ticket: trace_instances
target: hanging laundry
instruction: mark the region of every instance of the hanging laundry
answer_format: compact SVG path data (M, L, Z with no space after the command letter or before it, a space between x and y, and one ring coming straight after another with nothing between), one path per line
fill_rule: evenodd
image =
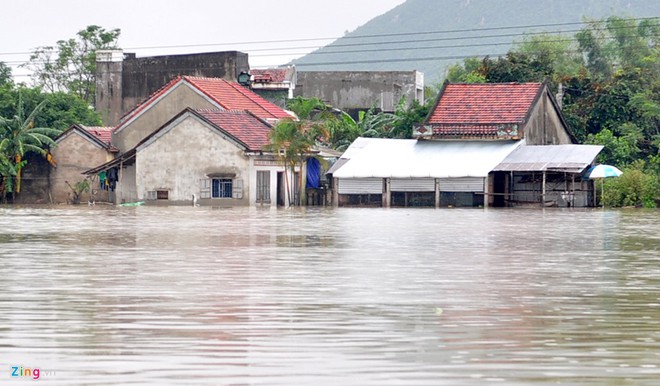
M103 171L99 173L98 178L99 176L99 181L100 189L103 190L107 190L107 184L106 182L107 178L106 171Z

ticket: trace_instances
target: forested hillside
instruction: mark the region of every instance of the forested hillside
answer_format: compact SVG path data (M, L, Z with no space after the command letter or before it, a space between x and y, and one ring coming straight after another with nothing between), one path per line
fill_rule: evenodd
M294 62L300 70L418 70L425 73L428 84L437 82L444 78L446 66L471 56L497 56L506 54L514 42L522 40L525 34L543 32L554 34L562 32L571 37L584 26L581 22L587 19L599 19L614 15L625 17L647 17L660 16L660 1L637 0L408 0L405 3L378 17L329 45Z

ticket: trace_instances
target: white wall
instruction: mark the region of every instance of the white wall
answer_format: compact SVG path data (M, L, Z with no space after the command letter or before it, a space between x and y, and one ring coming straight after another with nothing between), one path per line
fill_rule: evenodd
M178 121L174 122L164 130L138 148L136 159L136 181L138 200L146 200L148 191L161 190L169 190L169 202L191 202L193 194L200 198L200 180L208 178L209 174L230 171L235 174L234 179L243 179L243 194L241 199L211 199L211 204L226 205L245 205L254 201L253 184L256 178L256 172L251 173L249 159L241 148L216 130L189 115L183 115Z

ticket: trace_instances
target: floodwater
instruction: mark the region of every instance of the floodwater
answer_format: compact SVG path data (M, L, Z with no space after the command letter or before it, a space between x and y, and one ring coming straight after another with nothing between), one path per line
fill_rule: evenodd
M0 208L0 384L28 383L27 369L38 370L40 381L58 385L202 384L257 385L651 385L660 383L660 211L447 209L289 209L161 207L120 208L83 206L46 208Z

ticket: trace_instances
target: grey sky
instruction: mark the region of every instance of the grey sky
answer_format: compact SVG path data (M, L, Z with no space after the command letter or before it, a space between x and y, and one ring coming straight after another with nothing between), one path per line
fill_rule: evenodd
M28 52L39 46L54 45L59 40L74 37L76 32L94 23L107 29L118 28L122 30L119 44L127 52L135 52L139 56L231 50L238 50L249 53L252 68L281 64L310 51L331 41L327 40L262 44L226 44L317 38L336 38L404 2L406 0L335 0L329 1L307 0L250 0L240 1L218 0L33 0L5 1L1 5L3 16L0 25L0 60L11 66L18 81L27 81L26 70L16 67L29 58ZM162 46L181 46L168 48Z

